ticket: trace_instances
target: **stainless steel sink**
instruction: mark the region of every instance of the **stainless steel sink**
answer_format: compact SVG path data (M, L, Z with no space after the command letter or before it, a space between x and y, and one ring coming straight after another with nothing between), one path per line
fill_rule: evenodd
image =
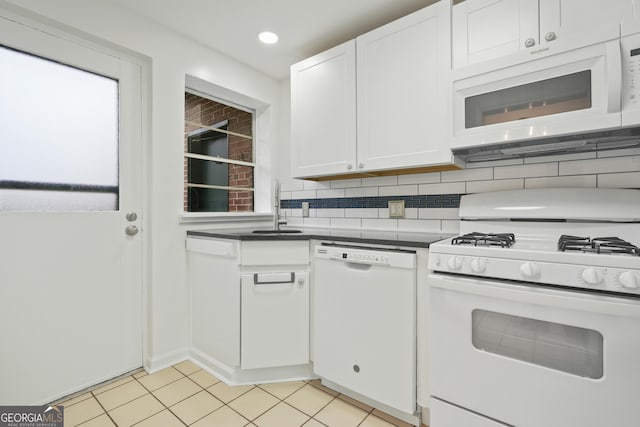
M252 231L252 233L259 234L287 234L302 233L302 230L288 229L274 230L276 229L271 229L269 230L256 230Z

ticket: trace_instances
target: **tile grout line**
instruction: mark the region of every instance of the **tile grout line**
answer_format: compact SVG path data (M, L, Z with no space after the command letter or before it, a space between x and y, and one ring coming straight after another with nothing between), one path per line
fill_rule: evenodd
M92 390L90 393L93 399L95 399L98 404L103 410L106 415L110 419L114 426L118 425L113 418L112 418L110 413L106 409L101 402L97 399L97 395ZM121 386L118 386L111 389L110 390L116 389L117 388ZM98 417L93 417L92 420L96 418ZM88 419L85 423L89 421Z
M155 400L159 402L162 407L166 409L175 416L180 422L186 426L186 424L178 417L156 396L136 378L134 378L147 392L147 394L151 395ZM140 420L133 425L139 424L162 412L164 409L145 418ZM173 381L162 386L157 389L158 390L166 386L174 383L180 379ZM141 396L133 400L129 402L131 402L140 398L144 396ZM178 372L184 376L180 370L176 369ZM118 424L114 422L117 427ZM123 406L122 404L118 407Z

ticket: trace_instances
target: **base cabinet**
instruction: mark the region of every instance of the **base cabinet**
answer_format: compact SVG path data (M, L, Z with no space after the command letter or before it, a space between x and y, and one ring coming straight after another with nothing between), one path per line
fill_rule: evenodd
M285 271L278 272L243 274L241 281L242 292L241 327L241 369L251 369L306 364L309 360L309 271Z
M219 239L188 238L186 243L191 301L191 331L190 340L192 357L229 384L234 385L311 378L309 355L309 241L239 241Z

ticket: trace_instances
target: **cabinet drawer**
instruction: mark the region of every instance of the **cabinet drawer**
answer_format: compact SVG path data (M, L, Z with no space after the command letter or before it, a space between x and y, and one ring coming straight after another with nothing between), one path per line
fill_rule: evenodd
M305 265L309 264L309 248L308 241L262 241L258 242L243 242L241 248L241 265L246 266L286 265Z

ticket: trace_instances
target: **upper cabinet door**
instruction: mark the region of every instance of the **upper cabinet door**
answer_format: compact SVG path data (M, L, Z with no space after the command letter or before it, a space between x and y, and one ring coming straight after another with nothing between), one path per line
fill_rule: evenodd
M598 37L598 33L605 31L607 32L619 30L619 23L623 20L633 16L635 9L634 4L638 0L609 0L605 1L595 0L539 0L540 22L540 41L542 45L559 41L584 40L588 41Z
M353 40L293 65L291 69L292 168L292 177L302 177L319 176L352 172L356 170L356 116L355 41Z
M450 4L443 1L395 21L357 38L357 63L358 171L389 169L451 162L451 154L447 142L447 114L450 60Z
M480 62L514 53L524 49L535 47L539 44L538 5L538 0L468 0L453 6L453 26L452 30L453 48L453 67L456 68L471 64Z

